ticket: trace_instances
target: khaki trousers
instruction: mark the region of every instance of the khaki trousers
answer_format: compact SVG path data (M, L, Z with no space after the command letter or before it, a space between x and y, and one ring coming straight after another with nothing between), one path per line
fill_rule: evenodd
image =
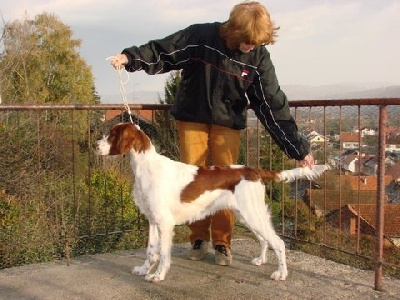
M236 130L222 126L190 122L177 121L177 125L180 141L180 158L182 162L199 166L214 165L228 165L237 163L239 153L240 137L240 130ZM231 239L234 222L234 216L231 210L221 210L215 214L204 219L193 223L189 225L191 231L190 238L191 245L196 240L210 241L210 232L213 247L216 245L223 245L230 249Z

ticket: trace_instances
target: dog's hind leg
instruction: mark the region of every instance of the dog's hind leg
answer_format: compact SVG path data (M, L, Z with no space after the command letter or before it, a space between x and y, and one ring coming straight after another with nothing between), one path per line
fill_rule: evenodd
M160 258L158 267L154 274L147 274L145 278L148 281L157 282L161 281L165 279L166 274L170 268L171 262L171 255L172 241L174 233L174 223L166 221L158 225L157 226L160 239Z
M132 270L132 274L144 276L150 273L151 269L154 267L158 260L159 256L159 233L156 225L149 222L149 237L148 244L146 252L146 258L142 266L135 266Z
M278 270L271 275L271 279L278 280L285 280L288 274L286 262L286 257L285 246L284 242L275 232L272 226L271 222L265 222L264 226L265 230L264 233L259 234L267 241L269 245L275 253L278 261Z
M253 259L252 259L251 263L254 265L255 265L259 266L267 263L267 255L268 245L267 241L262 238L258 233L253 231L253 233L259 241L261 250L259 256Z
M278 280L285 280L288 274L286 262L285 248L285 244L275 232L270 219L270 214L265 204L265 187L261 183L244 181L238 185L235 191L236 206L235 209L248 227L255 235L259 240L261 247L261 252L259 257L253 259L252 263L258 265L265 264L268 245L274 250L278 261L278 270L271 275L271 279Z

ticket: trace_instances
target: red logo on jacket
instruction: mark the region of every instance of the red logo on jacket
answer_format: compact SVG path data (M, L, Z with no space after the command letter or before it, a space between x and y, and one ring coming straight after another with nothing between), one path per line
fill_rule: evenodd
M241 77L245 77L248 76L249 72L248 70L242 70Z

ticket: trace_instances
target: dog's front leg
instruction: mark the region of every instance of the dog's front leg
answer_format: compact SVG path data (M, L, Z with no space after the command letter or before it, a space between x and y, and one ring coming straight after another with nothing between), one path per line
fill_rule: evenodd
M149 222L149 239L146 254L146 258L143 265L141 266L135 266L132 271L133 274L138 275L144 276L149 274L151 270L157 262L159 257L159 233L156 225Z
M161 223L158 227L160 239L160 261L157 269L155 273L146 275L145 279L149 281L156 282L161 281L165 279L166 274L170 268L171 262L171 253L172 241L174 233L174 222L165 222Z

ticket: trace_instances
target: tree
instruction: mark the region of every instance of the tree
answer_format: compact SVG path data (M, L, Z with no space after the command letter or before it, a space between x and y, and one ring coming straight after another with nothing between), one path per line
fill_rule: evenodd
M69 26L64 25L54 14L43 13L38 15L32 20L27 18L21 21L17 20L5 25L2 34L2 52L0 58L0 89L2 101L8 104L22 104L27 103L44 104L91 103L98 102L98 97L94 89L94 80L90 68L79 55L78 49L81 44L80 40L72 39L72 32Z
M0 243L4 239L10 240L9 257L15 257L16 265L23 261L43 261L63 253L66 239L75 236L79 228L78 221L80 214L77 195L79 190L86 191L87 169L89 151L81 151L87 137L87 124L99 116L82 111L68 111L49 109L36 114L31 111L10 111L0 116L0 139L8 142L1 144L0 151L7 158L7 163L1 165L0 170L1 183L0 187L5 197L0 196L0 207L10 202L4 217L0 215ZM9 104L25 104L29 103L42 104L87 104L99 102L99 98L96 93L91 69L79 55L78 51L81 41L71 38L73 32L53 15L43 13L31 20L15 21L3 26L0 43L0 90L2 102ZM12 203L9 199L16 199ZM13 247L19 248L16 252Z
M177 133L175 122L169 111L161 111L155 113L155 118L158 135L158 139L157 141L160 147L160 152L165 155L175 160L179 160L179 139ZM181 77L180 72L176 71L170 73L170 75L167 79L164 87L165 99L159 99L159 104L173 104L176 98L178 88Z

